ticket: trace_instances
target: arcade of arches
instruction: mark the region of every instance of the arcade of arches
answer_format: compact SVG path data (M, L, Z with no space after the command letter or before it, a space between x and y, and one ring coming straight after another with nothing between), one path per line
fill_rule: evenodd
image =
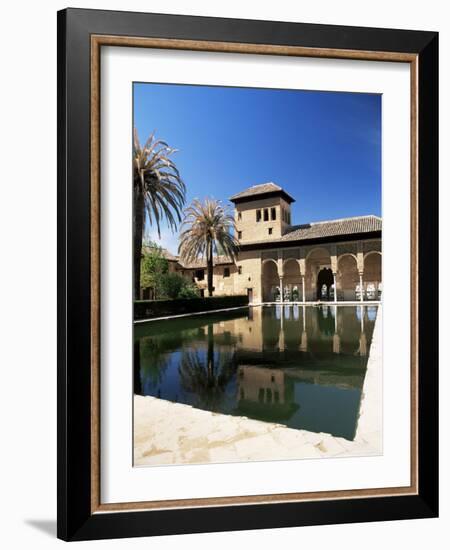
M278 251L261 258L261 280L262 298L264 302L268 302L355 301L380 301L382 290L382 261L379 241L371 243L355 243L354 251L349 247L340 250L338 245L326 245L302 249Z

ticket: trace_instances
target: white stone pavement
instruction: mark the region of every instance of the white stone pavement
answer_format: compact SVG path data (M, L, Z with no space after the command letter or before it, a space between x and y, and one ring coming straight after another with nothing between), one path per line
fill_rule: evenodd
M379 305L370 349L369 356L365 378L359 416L356 433L355 440L365 442L371 445L382 453L382 307Z
M380 455L382 451L382 414L381 409L382 389L381 382L382 360L381 355L382 341L382 310L379 306L372 341L364 384L356 435L353 441L323 433L318 433L288 428L282 425L204 411L183 404L179 404L152 397L134 396L134 466L178 464L215 463L331 457L366 456Z

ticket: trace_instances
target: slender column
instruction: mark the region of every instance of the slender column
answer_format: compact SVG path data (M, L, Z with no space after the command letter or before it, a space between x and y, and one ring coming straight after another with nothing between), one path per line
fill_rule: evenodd
M302 275L302 301L305 302L305 277L306 276Z
M337 286L336 282L337 264L337 254L336 245L333 245L329 248L331 248L330 253L331 267L333 275L334 294L333 301L336 302L337 300Z
M333 272L333 276L334 292L334 302L337 302L337 289L336 278L336 274L337 273Z
M360 295L360 302L363 302L364 298L363 291L363 282L364 262L364 258L363 247L362 242L358 242L357 247L357 266L359 275Z
M281 293L280 300L282 304L284 301L284 291L283 280L283 276L281 276L279 277L280 281L280 295Z
M262 253L260 251L260 274L259 278L260 288L260 298L259 302L261 303L265 301L267 297L266 295L265 297L264 280L264 276L263 278L264 270L264 266L262 257ZM258 301L259 300L255 297L256 301Z

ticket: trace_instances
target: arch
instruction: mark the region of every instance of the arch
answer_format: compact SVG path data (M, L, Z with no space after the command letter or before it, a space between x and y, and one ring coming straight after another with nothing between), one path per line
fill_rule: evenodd
M331 255L330 251L326 248L322 246L318 246L311 249L307 254L305 258L306 261L308 261L309 257L314 253L318 251L323 251L326 255L331 256Z
M364 257L364 261L363 282L365 289L367 300L377 300L381 298L382 284L382 254L378 251L369 251Z
M359 276L357 259L355 255L351 253L345 253L338 257L337 266L338 267L337 274L338 300L352 301L357 299L356 289L359 284Z
M298 260L294 258L288 258L283 263L283 279L284 301L301 301L303 296L302 279L300 268L300 264Z
M280 281L277 262L271 259L267 259L262 262L262 272L261 276L262 282L262 289L263 301L276 301L279 294Z
M366 260L369 256L374 255L379 255L381 260L382 253L380 251L372 250L374 251L370 251L365 254L364 253L363 260L364 266L366 261Z
M267 259L262 260L262 265L266 264L270 262L274 263L276 266L278 271L278 263L275 259L271 258L265 258Z
M319 292L318 273L324 268L331 269L331 252L325 247L320 246L311 249L307 254L305 260L305 292L307 301L317 300L319 296ZM328 293L328 287L327 289L327 295Z
M297 264L299 267L299 259L291 257L292 258L288 258L284 259L282 263L283 267L284 268L288 263L293 262Z
M357 266L357 257L355 254L348 252L342 254L337 257L337 265L339 269L339 264L341 260L342 259L349 256L349 257L353 258Z
M325 267L318 272L317 277L317 300L330 300L331 296L331 289L334 282L333 278L333 274L331 268Z

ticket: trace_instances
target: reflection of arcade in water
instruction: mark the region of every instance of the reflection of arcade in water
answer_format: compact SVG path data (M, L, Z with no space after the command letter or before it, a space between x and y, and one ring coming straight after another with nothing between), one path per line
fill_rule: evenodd
M264 352L288 352L294 350L305 352L329 352L365 356L368 352L368 337L371 338L377 310L376 306L339 307L326 305L317 307L313 307L294 305L278 305L273 307L258 308L253 315L253 321L261 325L261 329L255 332L262 336L259 342L254 337L252 349Z
M261 325L261 341L251 349L238 343L235 358L238 365L238 403L236 413L259 419L282 423L294 427L300 426L317 431L325 431L352 439L354 433L365 372L366 362L377 309L363 308L339 308L326 306L313 308L292 305L258 309L252 319Z

